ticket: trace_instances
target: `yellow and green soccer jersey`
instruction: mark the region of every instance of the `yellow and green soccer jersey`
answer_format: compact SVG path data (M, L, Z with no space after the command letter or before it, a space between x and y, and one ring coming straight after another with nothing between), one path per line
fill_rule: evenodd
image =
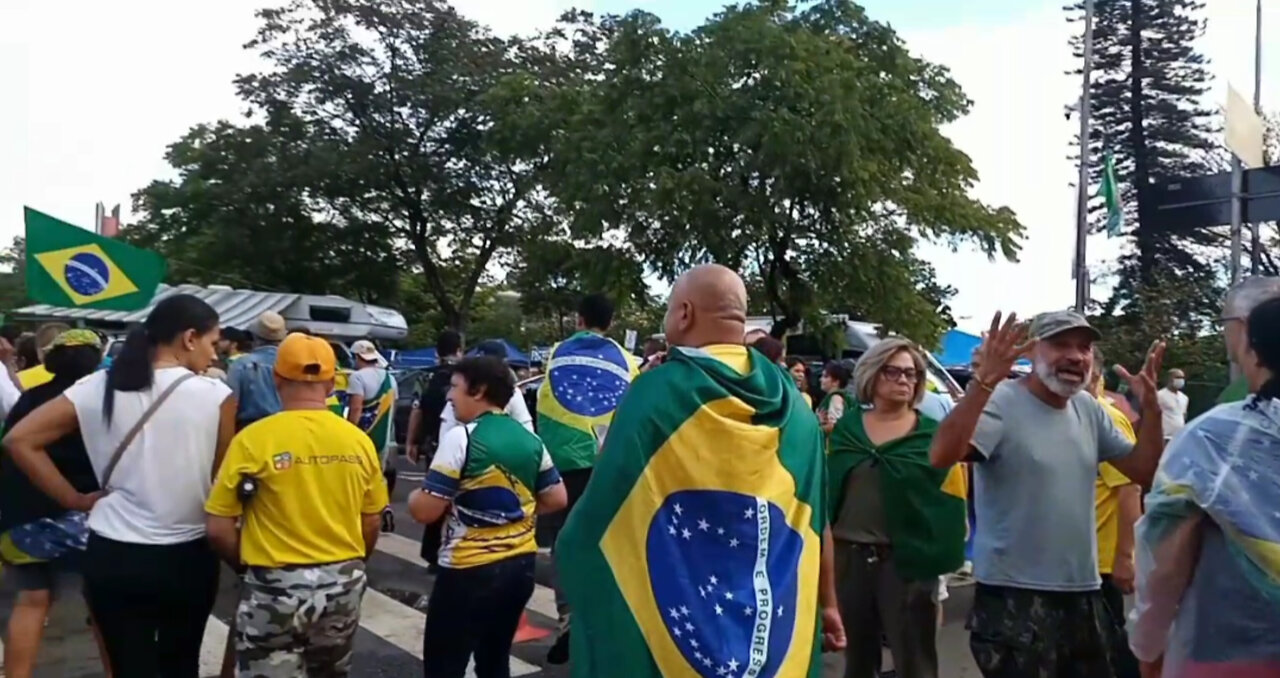
M488 564L512 557L536 552L535 525L536 494L562 482L550 456L539 438L505 414L487 413L467 424L452 429L444 436L423 482L423 491L453 502L446 516L438 562L443 567L462 569Z

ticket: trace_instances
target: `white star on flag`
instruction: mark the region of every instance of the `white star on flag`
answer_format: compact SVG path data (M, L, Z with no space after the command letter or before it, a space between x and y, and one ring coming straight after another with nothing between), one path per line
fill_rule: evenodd
M709 527L709 523L704 519L699 518L698 523L698 529L701 531L707 531Z

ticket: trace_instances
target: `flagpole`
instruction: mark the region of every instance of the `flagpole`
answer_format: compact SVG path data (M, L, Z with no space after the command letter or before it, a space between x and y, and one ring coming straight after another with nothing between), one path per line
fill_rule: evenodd
M1261 99L1262 45L1262 0L1257 0L1256 5L1255 32L1255 70L1253 103L1255 111L1258 115L1262 115ZM1254 275L1260 274L1261 228L1261 223L1255 220L1251 220L1251 250L1250 273Z
M1076 284L1075 293L1075 308L1080 313L1086 312L1089 299L1089 278L1086 255L1088 228L1088 191L1089 147L1091 115L1091 72L1093 61L1093 30L1094 0L1084 0L1085 20L1083 43L1082 91L1079 102L1080 140L1079 173L1077 191L1077 214L1074 276Z

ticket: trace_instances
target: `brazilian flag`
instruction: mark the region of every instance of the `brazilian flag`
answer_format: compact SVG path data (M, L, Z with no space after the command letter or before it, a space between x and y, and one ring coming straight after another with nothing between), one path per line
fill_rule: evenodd
M842 502L848 474L862 464L878 464L886 529L893 546L896 569L905 580L923 580L954 572L963 565L966 534L966 479L963 467L957 464L948 469L937 469L929 462L929 448L939 425L934 420L921 416L914 430L902 437L880 445L871 442L863 427L862 408L854 406L836 425L831 434L828 462L832 517L838 514Z
M588 487L570 515L556 545L560 579L571 608L572 675L579 678L624 675L629 678L755 676L762 678L816 678L821 675L819 580L821 537L826 524L823 433L789 376L760 353L739 345L719 345L700 349L673 348L664 364L636 378L618 409Z
M166 261L159 255L80 228L30 208L25 208L26 241L26 292L33 301L60 307L129 311L146 308L167 271Z
M614 413L639 369L631 355L611 339L590 331L581 331L553 347L546 362L546 376L539 388L537 398L538 431L556 467L561 473L592 467L612 421Z

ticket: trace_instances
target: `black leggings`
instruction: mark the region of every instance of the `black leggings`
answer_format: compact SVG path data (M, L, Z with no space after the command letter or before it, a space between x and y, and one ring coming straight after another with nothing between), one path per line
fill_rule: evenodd
M198 678L200 650L206 624L213 607L218 588L219 564L205 539L173 545L150 545L119 542L91 533L85 554L84 581L88 605L102 636L114 675L122 677Z
M423 664L425 678L463 678L469 661L474 653L476 678L510 678L510 648L522 613L534 590L534 555L529 554L467 569L440 568L429 599L424 640Z

